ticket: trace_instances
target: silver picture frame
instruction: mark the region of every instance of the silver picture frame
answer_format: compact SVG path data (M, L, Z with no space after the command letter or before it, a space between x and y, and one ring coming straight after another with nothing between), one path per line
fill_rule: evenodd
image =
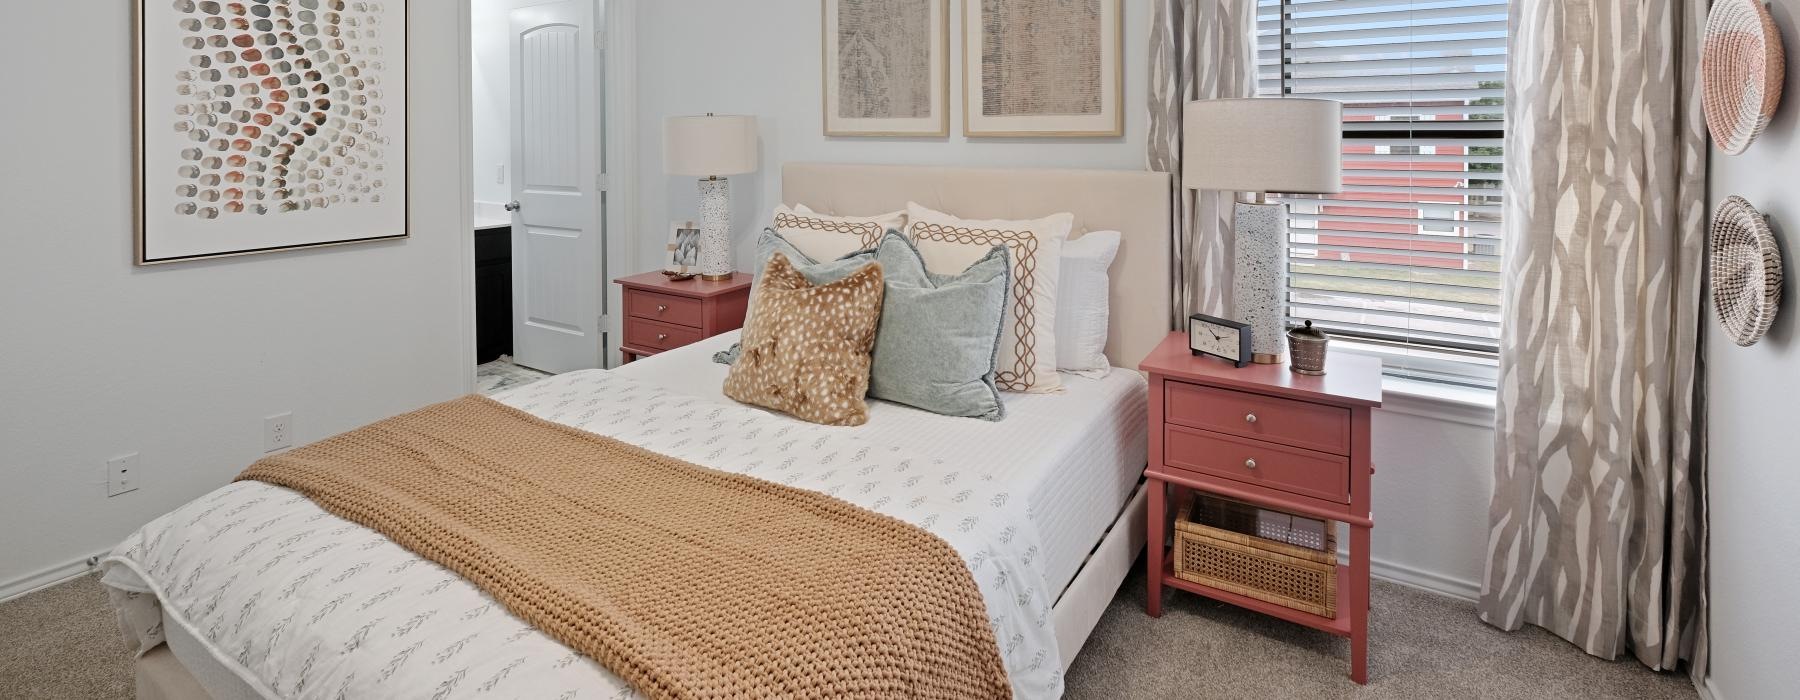
M309 9L299 2L284 4L137 0L133 5L133 264L143 266L410 238L408 18L411 0L396 0L340 11L326 0ZM344 135L355 128L356 136L328 141L331 164L313 162L300 182L273 177L280 146L301 144L322 134ZM196 140L171 158L166 126L193 127L206 116L218 120L217 140ZM327 192L331 181L361 173L370 193ZM359 212L342 205L329 216L310 216L352 198L386 205ZM296 136L269 142L278 118L303 120L280 123ZM344 91L340 101L329 88L341 77L346 89L361 77L364 86ZM222 164L193 171L172 164L176 159L206 166L213 158ZM381 38L351 46L385 21ZM189 106L186 114L161 110L172 102ZM352 128L353 114L361 110L365 118ZM370 112L378 114L379 130L367 120ZM253 211L258 204L272 212L258 216ZM359 153L362 147L357 163L345 163L346 156ZM199 218L207 207L216 210L211 218ZM315 61L306 52L333 56ZM187 158L190 149L201 151L198 159ZM381 156L363 162L373 149ZM255 137L239 124L256 127ZM286 203L293 210L274 213ZM178 217L165 215L172 205Z

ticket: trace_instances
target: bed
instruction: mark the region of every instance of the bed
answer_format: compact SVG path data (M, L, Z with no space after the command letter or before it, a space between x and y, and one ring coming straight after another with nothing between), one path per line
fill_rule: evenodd
M471 584L358 525L336 518L297 494L256 482L242 482L213 492L141 531L108 558L106 578L128 636L141 647L139 697L189 697L196 686L215 698L359 695L378 677L419 696L454 697L488 692L537 697L629 697L630 688L598 664L532 629ZM815 426L733 403L719 390L727 369L710 358L735 340L734 332L618 368L565 374L496 395L496 400L556 422L611 435L602 420L610 395L645 395L629 411L672 410L663 432L700 412L715 420L769 421L825 450L892 451L932 463L945 474L971 473L981 484L1024 495L1022 507L1035 532L1030 572L1047 595L1040 605L1043 640L1025 639L1034 684L1014 690L1020 696L1055 696L1062 678L1143 546L1144 495L1140 479L1146 456L1145 382L1137 372L1117 369L1100 379L1065 376L1065 394L1006 394L1009 418L999 423L941 416L872 400L869 423L851 429ZM1130 367L1167 333L1169 178L1159 172L985 169L802 163L783 167L783 199L827 211L863 213L901 209L909 201L972 218L1030 218L1054 211L1074 212L1077 232L1106 229L1125 233L1113 268L1108 354L1114 365ZM707 453L674 454L684 442L646 434L614 436L709 467ZM835 484L789 474L787 482L858 502L847 479ZM303 543L276 556L270 548L285 541ZM781 475L748 472L773 481Z

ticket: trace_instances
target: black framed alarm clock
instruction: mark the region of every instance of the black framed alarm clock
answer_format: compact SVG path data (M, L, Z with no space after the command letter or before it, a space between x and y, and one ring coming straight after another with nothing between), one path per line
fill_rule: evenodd
M1252 331L1248 324L1201 314L1192 314L1189 323L1190 349L1194 355L1209 355L1230 361L1240 368L1250 364L1252 357L1251 345Z

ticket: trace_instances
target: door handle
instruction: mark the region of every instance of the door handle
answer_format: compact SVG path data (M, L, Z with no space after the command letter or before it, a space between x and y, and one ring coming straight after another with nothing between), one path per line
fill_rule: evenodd
M504 209L509 212L517 211L521 209L521 204L516 200L504 204Z

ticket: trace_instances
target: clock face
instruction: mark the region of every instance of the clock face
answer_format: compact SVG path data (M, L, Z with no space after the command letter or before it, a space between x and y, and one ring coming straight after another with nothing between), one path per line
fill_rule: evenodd
M1243 359L1239 356L1240 347L1240 333L1239 329L1212 324L1197 320L1190 320L1190 348L1195 351L1207 353L1235 361Z

